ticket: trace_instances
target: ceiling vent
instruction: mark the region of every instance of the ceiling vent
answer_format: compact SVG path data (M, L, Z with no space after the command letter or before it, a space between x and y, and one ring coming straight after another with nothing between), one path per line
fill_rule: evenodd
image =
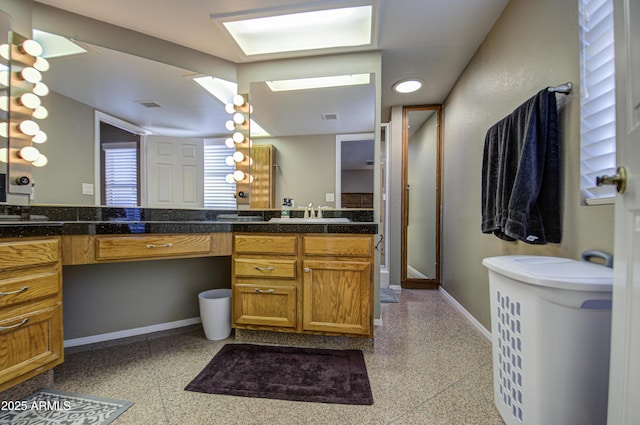
M159 108L162 106L157 103L153 101L138 101L135 103L137 103L147 108Z
M336 113L325 113L327 114L322 114L322 119L325 121L331 121L338 120L338 114Z

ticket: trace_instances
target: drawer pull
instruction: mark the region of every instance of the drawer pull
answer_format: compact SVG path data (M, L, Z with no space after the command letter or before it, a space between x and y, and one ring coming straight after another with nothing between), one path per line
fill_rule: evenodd
M254 265L254 269L256 270L263 271L271 271L275 270L275 268L271 266L267 267L262 267Z
M310 268L306 267L302 270L306 273L309 273L310 272Z
M14 291L4 292L0 292L0 296L4 296L16 294L24 292L28 290L30 288L27 286L25 286L20 289Z
M173 243L168 243L160 245L152 244L146 244L146 248L151 249L155 248L172 247L173 245Z
M262 290L264 289L255 288L255 292L257 293L264 294L272 294L276 291L274 289Z
M19 323L13 325L7 326L0 326L0 331L3 331L12 329L20 327L24 325L30 321L28 320L30 319L26 318Z

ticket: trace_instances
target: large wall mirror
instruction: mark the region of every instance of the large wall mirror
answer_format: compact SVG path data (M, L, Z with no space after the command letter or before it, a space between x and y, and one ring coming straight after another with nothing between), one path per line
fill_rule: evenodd
M77 54L49 57L51 68L45 79L52 93L43 100L50 113L45 128L50 141L47 146L48 166L35 172L33 204L62 205L95 205L101 203L99 196L100 163L95 160L95 134L99 131L95 110L140 129L147 140L149 135L179 139L223 139L230 135L224 124L229 118L223 104L196 84L192 78L200 75L189 70L91 44L73 40L83 50ZM375 79L372 72L370 82L361 86L273 93L261 81L250 85L249 96L254 109L254 117L269 133L270 137L254 139L255 145L270 144L275 147L275 208L279 208L283 197L294 198L297 206L307 204L336 206L335 201L327 201L335 191L336 167L335 137L340 134L373 132L375 127ZM140 159L141 177L146 187L153 187L152 182L144 182L148 175L144 150ZM145 199L149 197L143 193L141 204L146 207Z
M412 288L436 288L440 282L440 247L441 161L441 131L442 109L440 105L431 106L408 106L403 108L403 163L402 234L401 254L402 268L401 278L403 287Z

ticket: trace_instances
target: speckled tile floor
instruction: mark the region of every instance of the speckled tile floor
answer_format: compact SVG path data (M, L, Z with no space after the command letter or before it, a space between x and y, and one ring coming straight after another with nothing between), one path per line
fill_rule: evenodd
M234 340L207 341L200 327L181 332L161 333L122 341L66 350L66 362L54 370L54 388L62 390L132 401L134 405L113 423L118 425L131 424L149 425L170 424L182 425L273 424L358 424L497 425L503 423L493 404L491 343L436 291L406 290L401 291L399 303L381 304L383 326L375 329L375 350L364 354L374 397L373 406L356 406L299 402L203 394L183 390L184 386L202 369L225 343Z

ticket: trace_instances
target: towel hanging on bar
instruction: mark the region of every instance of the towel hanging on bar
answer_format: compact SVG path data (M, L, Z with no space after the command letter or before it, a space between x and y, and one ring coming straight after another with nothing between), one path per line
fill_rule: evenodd
M561 239L560 196L560 149L558 133L557 105L554 91L543 89L489 129L485 138L482 171L482 222L481 229L483 233L492 233L502 239L511 241L518 240L532 244L558 243Z

